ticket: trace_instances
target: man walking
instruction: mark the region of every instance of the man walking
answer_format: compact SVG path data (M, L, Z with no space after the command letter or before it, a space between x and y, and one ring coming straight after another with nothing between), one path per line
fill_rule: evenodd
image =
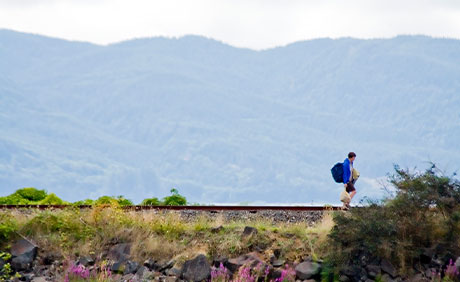
M343 163L343 182L347 193L349 193L350 197L350 202L356 193L356 190L354 186L353 175L353 163L356 157L356 155L353 151L348 154L348 158L345 159ZM346 205L349 206L349 204Z

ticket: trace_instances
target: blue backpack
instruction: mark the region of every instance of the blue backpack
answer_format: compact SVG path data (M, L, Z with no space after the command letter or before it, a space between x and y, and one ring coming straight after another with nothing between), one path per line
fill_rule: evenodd
M340 183L344 182L343 181L343 163L341 163L339 162L334 165L331 170L332 176L335 181L335 182Z

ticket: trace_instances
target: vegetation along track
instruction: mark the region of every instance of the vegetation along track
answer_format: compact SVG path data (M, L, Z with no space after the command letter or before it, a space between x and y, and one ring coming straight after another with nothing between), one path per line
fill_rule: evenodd
M252 212L272 210L281 211L317 211L340 210L342 207L332 206L144 206L136 205L134 206L124 206L121 208L128 210L140 211L147 210L185 210L208 211L247 211ZM86 208L93 208L93 205L22 205L0 205L0 209L22 209L26 208L47 209L62 209L72 207L77 207L81 209Z

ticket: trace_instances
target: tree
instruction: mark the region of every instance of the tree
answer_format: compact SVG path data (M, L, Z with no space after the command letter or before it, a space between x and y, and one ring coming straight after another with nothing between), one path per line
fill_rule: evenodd
M186 198L184 196L180 195L177 189L173 188L170 191L172 195L167 197L163 198L163 204L169 206L183 206L187 204Z

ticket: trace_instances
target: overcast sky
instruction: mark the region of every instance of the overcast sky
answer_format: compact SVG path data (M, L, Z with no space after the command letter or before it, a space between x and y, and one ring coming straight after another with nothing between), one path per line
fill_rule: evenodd
M364 0L283 0L169 0L160 1L150 0L0 0L0 28L17 30L73 40L89 41L100 44L106 44L134 38L158 36L176 37L188 34L204 35L235 46L261 49L288 44L296 41L322 37L386 38L402 34L419 34L443 37L460 38L460 0L384 0L380 1Z

